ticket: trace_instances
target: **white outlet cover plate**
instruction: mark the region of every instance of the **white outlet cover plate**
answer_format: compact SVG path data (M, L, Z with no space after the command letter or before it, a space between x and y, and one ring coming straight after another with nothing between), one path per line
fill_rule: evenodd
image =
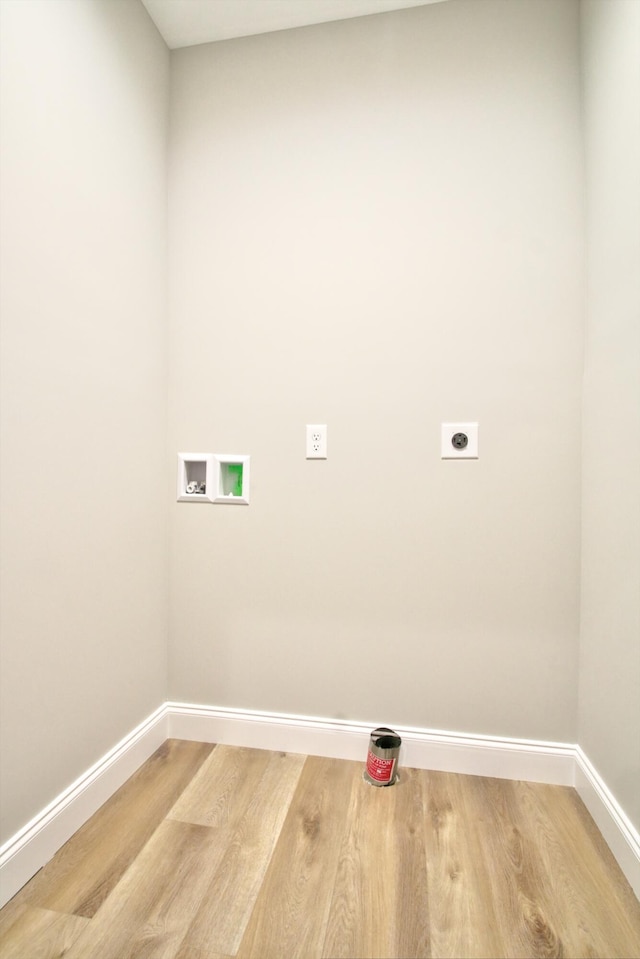
M478 422L459 422L455 423L441 423L441 459L477 459L479 455L478 450ZM458 449L452 445L453 436L457 433L463 433L467 435L468 439L468 445L463 449Z
M306 427L306 459L327 459L327 428L326 424L308 424Z

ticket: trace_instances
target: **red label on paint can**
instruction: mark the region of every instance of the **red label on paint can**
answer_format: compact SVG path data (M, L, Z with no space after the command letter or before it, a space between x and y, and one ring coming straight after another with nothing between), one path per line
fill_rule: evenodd
M383 759L376 756L369 752L367 759L366 770L371 779L379 783L390 783L393 777L393 775L396 759Z

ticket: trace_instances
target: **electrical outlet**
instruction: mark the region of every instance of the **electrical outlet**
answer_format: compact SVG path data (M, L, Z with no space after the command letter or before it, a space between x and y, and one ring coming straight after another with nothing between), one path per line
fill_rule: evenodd
M463 423L442 423L441 428L441 459L478 458L478 422L465 422Z
M327 425L306 425L306 459L327 459Z

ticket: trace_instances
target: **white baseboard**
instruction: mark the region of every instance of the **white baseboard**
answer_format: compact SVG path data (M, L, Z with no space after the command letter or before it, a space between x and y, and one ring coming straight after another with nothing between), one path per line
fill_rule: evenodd
M640 899L640 836L597 771L579 746L576 749L576 762L575 787L638 898Z
M166 703L170 736L175 738L278 750L346 759L365 760L370 732L376 724L339 720L173 703ZM399 764L411 767L555 784L574 785L575 749L573 745L477 736L407 727L393 726L403 741Z
M166 706L162 705L150 716L123 739L0 848L0 907L8 901L142 764L167 738Z
M218 743L365 761L370 731L376 724L166 702L77 780L0 849L0 907L9 900L167 738ZM640 895L640 846L637 833L580 748L570 744L537 742L394 726L403 741L399 764L419 768L562 785L575 785L637 895Z

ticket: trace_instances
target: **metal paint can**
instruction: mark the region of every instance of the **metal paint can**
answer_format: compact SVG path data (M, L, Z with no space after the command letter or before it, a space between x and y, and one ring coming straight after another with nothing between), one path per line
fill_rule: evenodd
M397 764L402 740L393 730L386 727L380 727L371 732L364 777L366 782L375 786L391 786L397 781Z

